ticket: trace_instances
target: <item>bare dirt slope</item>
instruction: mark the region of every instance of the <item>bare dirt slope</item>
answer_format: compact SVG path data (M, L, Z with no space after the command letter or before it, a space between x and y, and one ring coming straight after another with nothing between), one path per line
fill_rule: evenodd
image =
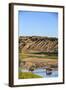
M58 39L57 38L49 37L33 36L20 36L19 39L19 49L23 51L34 51L47 52L58 52Z

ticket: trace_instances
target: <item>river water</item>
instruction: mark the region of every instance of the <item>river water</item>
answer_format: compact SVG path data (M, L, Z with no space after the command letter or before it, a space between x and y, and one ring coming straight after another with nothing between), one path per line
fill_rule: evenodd
M33 73L37 75L44 77L42 78L49 77L58 77L58 71L56 70L52 70L50 74L48 74L46 73L46 69L38 68L39 69L35 69L35 70L31 72ZM21 72L30 72L29 70L23 69L25 70L21 70Z
M52 69L51 74L47 74L46 71L46 69L37 69L33 71L33 73L43 77L58 77L58 71L57 70L53 70Z

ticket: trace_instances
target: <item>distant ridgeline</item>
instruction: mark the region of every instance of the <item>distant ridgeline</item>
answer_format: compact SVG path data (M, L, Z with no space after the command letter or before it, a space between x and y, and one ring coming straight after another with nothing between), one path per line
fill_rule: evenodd
M21 51L28 52L34 51L37 52L35 51L43 52L56 53L58 53L58 38L54 37L50 37L36 36L20 36L19 39L19 49L21 53Z

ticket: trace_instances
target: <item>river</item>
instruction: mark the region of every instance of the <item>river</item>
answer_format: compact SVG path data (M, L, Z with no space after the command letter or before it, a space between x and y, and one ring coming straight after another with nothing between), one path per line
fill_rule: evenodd
M46 69L38 68L39 69L35 69L35 70L31 72L37 75L44 77L42 78L51 77L58 77L58 70L55 70L53 69L50 74L48 70L48 72L49 74L46 73ZM26 69L22 69L24 70L21 70L21 72L30 72L30 71Z
M48 74L46 73L46 69L39 69L41 68L34 70L33 73L43 77L58 77L58 71L56 70L52 70L50 74Z

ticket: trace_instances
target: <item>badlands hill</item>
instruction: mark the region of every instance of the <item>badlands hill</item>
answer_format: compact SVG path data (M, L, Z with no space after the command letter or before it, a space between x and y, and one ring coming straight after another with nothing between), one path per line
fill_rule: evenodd
M20 36L19 39L19 49L20 51L29 52L33 51L46 52L51 52L49 53L53 52L57 53L58 51L58 39L53 37L49 37L37 36Z

